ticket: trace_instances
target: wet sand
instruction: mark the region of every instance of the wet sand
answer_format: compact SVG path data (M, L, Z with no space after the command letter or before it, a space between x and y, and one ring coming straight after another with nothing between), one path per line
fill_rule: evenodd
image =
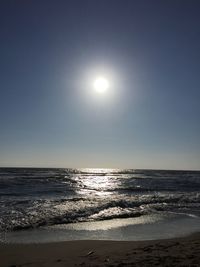
M172 239L147 241L69 241L57 243L37 244L0 244L0 267L34 267L39 266L43 267L84 266L119 266L174 266L200 266L200 233L196 233L188 237Z

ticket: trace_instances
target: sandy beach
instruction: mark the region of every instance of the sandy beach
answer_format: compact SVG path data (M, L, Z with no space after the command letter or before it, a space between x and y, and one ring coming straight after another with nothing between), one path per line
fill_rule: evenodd
M56 266L60 267L65 266L117 266L200 266L200 234L198 233L187 237L163 240L143 241L69 241L57 243L37 244L0 244L0 267L16 267L26 266L31 267L38 266L45 267Z

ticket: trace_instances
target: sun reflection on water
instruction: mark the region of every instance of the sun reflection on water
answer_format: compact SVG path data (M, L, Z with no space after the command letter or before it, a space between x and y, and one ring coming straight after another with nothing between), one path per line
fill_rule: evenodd
M103 174L105 175L111 173L116 173L120 170L119 169L103 168L82 168L77 170L81 171L80 172L84 173L99 174Z
M114 172L116 175L117 170L116 169L112 169L92 168L83 168L85 169L80 169L81 173L81 177L77 176L76 180L79 180L79 183L81 187L81 189L78 193L84 193L85 195L86 189L90 194L95 192L95 195L102 196L108 195L112 194L112 190L114 190L117 186L117 184L121 181L117 181L116 177L113 176Z

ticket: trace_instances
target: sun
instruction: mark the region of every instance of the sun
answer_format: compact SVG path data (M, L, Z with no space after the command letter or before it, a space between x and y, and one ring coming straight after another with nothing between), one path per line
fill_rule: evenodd
M106 92L109 87L109 83L107 79L103 77L99 77L95 79L94 84L94 88L97 93L102 93Z

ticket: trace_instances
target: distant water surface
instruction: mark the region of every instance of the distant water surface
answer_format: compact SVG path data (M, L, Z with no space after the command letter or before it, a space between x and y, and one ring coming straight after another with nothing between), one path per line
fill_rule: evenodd
M7 232L28 229L37 229L43 226L55 227L80 222L95 222L123 218L132 218L159 217L168 218L176 216L185 216L192 218L198 218L200 215L200 171L173 171L118 169L49 169L27 168L0 168L0 228L1 232Z

